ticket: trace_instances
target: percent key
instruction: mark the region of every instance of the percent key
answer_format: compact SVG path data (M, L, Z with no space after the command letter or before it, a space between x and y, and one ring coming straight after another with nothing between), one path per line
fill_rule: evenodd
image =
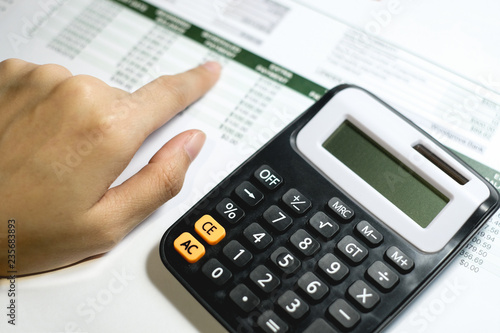
M227 221L232 224L234 224L241 220L241 218L243 218L245 214L243 210L238 206L230 199L228 198L224 198L216 207L216 211Z

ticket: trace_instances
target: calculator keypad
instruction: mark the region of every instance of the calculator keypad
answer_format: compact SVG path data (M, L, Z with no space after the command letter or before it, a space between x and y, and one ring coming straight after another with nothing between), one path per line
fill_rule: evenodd
M220 200L214 208L214 215L209 211L194 223L192 230L185 230L174 242L174 246L184 259L187 265L202 262L200 270L216 293L225 293L225 298L239 310L239 315L249 314L254 325L262 332L280 333L294 331L294 324L304 319L310 323L302 330L309 333L351 331L362 321L364 314L374 311L399 285L403 276L410 273L415 267L414 261L396 246L385 242L383 233L366 219L356 217L356 212L346 200L337 195L322 203L315 203L297 187L285 188L286 180L269 166L263 165L234 187L230 196ZM246 218L254 211L260 211L257 218ZM372 258L371 252L379 248L378 255ZM231 233L232 228L240 228L238 233Z

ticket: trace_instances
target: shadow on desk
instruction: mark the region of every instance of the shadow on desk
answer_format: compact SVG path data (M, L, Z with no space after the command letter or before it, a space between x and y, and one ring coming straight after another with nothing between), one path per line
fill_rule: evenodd
M179 311L186 319L190 321L197 331L209 333L227 332L193 297L173 276L164 266L159 255L158 246L154 246L148 256L146 269L149 278L155 286Z

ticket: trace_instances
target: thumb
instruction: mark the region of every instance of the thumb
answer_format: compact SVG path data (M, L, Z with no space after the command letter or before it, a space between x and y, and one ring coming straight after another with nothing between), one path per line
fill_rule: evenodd
M206 136L202 131L192 130L181 133L168 142L156 153L145 167L122 184L109 190L91 210L92 219L99 221L106 221L106 225L110 222L113 233L119 232L122 236L116 235L119 239L123 237L138 224L151 214L156 209L176 195L181 190L188 167L200 151L205 141Z

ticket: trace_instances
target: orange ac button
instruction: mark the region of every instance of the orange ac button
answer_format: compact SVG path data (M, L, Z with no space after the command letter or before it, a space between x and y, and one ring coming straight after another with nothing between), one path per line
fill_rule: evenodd
M226 233L225 230L214 218L207 214L198 220L195 224L195 229L198 234L210 245L214 245L221 241L225 237Z
M184 259L190 263L194 263L204 256L205 252L204 246L193 236L189 232L185 232L174 240L174 247L176 251L180 253Z

